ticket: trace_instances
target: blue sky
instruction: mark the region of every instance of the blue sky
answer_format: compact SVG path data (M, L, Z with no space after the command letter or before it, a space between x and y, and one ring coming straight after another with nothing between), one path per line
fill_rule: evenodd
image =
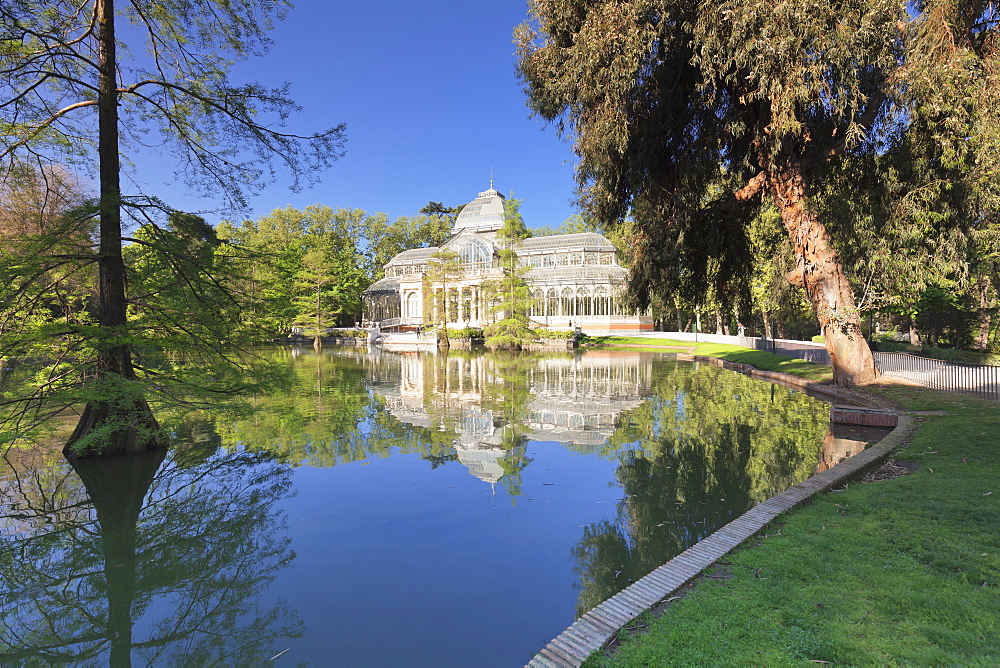
M231 76L235 82L256 80L273 87L287 80L292 86L291 95L304 109L290 120L288 128L297 132L317 131L342 122L347 124L347 155L325 172L317 186L294 194L284 178L251 201L251 217L259 217L278 207L315 204L386 212L391 217L414 214L431 199L453 206L469 201L488 186L492 167L497 189L525 200L521 209L528 226L557 225L573 213L573 160L570 144L558 138L555 129L531 117L514 71L512 31L526 16L525 0L404 2L400 0L299 0L288 16L271 34L274 43L267 57L236 65ZM147 156L138 159L137 179L146 192L156 194L177 209L208 211L220 203L193 197L180 185L166 186L170 169ZM208 214L211 223L223 216Z

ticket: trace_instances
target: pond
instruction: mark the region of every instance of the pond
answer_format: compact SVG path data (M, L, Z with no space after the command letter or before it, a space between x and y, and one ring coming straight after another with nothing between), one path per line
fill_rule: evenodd
M205 413L169 423L177 444L168 454L70 466L58 459L59 442L10 452L0 464L0 663L145 664L254 664L496 666L521 665L575 618L761 501L864 447L863 438L831 432L828 405L797 392L704 364L679 362L658 353L598 352L511 356L282 349L274 352L295 374L292 389L257 398L244 416Z

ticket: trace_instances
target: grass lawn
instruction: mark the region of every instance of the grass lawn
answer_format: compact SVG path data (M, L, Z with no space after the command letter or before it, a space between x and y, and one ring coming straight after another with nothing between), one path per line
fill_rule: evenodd
M785 516L731 554L654 619L648 614L646 630L624 640L613 656L593 655L586 666L803 665L809 662L854 665L1000 665L1000 404L958 395L901 385L880 385L868 389L898 402L911 411L946 411L945 415L921 416L921 428L896 456L918 466L910 475L872 483L853 482L842 491L828 493ZM716 355L757 365L754 355L774 356L729 346L712 346ZM817 373L814 369L800 366L798 375ZM760 368L789 369L760 362ZM695 354L714 354L700 348Z
M664 352L690 352L690 354L717 357L733 362L749 364L761 370L784 372L819 382L832 381L832 368L823 365L732 345L634 337L602 336L600 337L589 337L583 347L596 349L625 347Z

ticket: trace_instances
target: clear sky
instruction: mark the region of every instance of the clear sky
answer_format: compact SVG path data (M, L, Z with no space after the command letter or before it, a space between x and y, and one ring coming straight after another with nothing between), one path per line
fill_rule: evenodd
M304 109L287 124L290 130L301 133L319 131L341 122L347 123L347 154L324 173L318 186L294 194L283 178L251 201L251 217L260 217L277 207L316 204L386 212L391 217L414 214L431 199L452 206L468 202L488 187L492 167L496 189L524 200L522 211L528 226L557 225L573 213L573 160L570 144L558 138L555 129L531 117L515 74L512 31L526 16L525 0L422 0L298 0L286 19L271 33L274 43L267 57L236 65L232 73L233 82L256 81L272 86L291 82L291 95ZM137 180L148 194L157 194L174 208L192 211L216 209L220 203L192 197L182 185L166 186L170 169L147 156L137 159ZM210 223L223 216L209 213Z

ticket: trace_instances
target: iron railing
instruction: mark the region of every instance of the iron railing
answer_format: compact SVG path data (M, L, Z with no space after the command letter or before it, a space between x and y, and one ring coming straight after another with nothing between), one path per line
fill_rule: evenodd
M881 373L887 376L898 377L923 386L993 399L1000 399L1000 366L960 364L922 357L903 352L873 352L876 366Z
M1000 366L960 364L922 357L902 352L873 352L874 361L879 373L931 388L1000 400ZM831 366L829 354L824 345L812 342L778 339L683 332L671 332L662 334L674 339L705 342L732 344Z

